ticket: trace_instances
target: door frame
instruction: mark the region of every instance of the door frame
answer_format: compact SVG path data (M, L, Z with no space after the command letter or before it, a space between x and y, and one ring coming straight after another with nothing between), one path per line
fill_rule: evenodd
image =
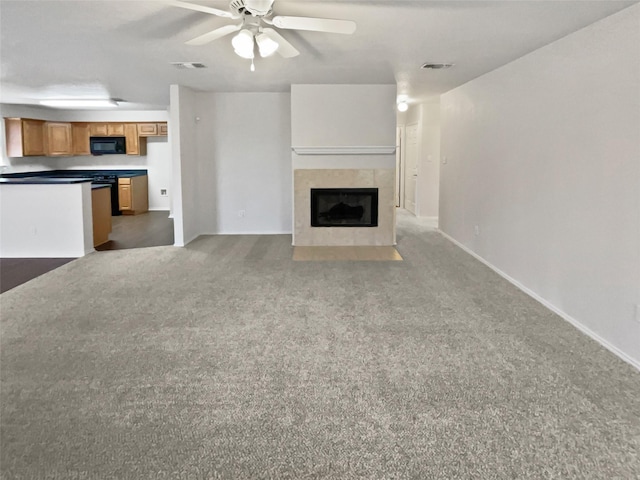
M395 202L397 207L404 208L404 198L405 180L404 176L405 162L405 158L404 154L405 150L405 125L398 125L396 129L396 198Z

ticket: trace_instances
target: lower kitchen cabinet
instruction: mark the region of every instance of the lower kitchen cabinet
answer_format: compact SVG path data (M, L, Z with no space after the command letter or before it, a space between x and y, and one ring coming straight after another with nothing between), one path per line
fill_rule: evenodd
M118 178L118 195L119 207L122 213L132 215L143 213L148 211L148 177L145 175L130 177L122 177Z
M94 247L106 243L109 239L109 235L112 230L111 191L111 187L105 187L92 189L92 207L93 229L93 240Z

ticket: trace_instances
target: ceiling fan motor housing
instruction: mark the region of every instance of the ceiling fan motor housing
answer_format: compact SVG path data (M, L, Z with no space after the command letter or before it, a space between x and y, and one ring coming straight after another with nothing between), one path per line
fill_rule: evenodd
M241 15L265 16L270 13L274 0L232 0L230 3L231 10L236 12Z

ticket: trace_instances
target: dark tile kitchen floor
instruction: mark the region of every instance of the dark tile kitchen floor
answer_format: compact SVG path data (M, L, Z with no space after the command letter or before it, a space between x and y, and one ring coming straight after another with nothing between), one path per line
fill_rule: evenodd
M174 241L173 230L173 219L168 217L169 213L165 211L151 211L139 215L129 216L118 216L112 217L112 230L109 241L95 248L98 251L138 248L166 245L173 245ZM74 260L74 258L0 258L0 294Z

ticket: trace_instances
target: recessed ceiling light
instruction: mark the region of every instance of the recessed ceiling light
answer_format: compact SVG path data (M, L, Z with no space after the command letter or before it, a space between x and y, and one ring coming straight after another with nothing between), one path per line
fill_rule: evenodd
M171 66L172 65L179 69L197 69L208 68L203 63L197 62L171 62Z
M441 69L446 69L451 67L455 64L449 63L425 63L419 68L424 69L436 69L434 70Z
M61 108L80 108L84 107L109 108L117 107L118 103L112 99L51 99L47 100L43 100L39 101L40 104L45 106Z

